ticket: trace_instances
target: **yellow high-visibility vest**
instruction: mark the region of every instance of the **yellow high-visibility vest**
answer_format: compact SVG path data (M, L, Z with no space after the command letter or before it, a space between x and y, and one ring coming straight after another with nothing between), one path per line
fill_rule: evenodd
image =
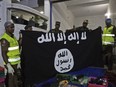
M102 36L102 44L105 45L113 45L114 44L114 40L115 34L112 34L113 28L113 26L112 26L108 28L106 27L104 28Z
M9 42L10 46L9 46L7 54L8 58L8 62L12 63L11 64L11 65L15 65L19 63L20 63L20 56L19 45L17 40L14 36L13 38L6 33L4 33L1 38L2 40L2 38L7 40Z

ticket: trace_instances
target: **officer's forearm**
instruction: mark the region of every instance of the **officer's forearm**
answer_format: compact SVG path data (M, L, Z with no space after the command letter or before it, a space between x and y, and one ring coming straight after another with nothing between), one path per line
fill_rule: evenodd
M4 59L5 64L9 63L8 60L8 55L7 57L6 53L2 53L3 61Z

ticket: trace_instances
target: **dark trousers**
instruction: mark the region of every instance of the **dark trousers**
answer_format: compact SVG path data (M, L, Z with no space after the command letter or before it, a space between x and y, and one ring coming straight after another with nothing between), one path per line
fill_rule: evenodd
M9 73L7 73L5 83L6 87L22 87L21 74L20 69L17 69L17 65L13 65L12 67L13 67L15 72L14 73L13 75Z
M108 68L108 70L112 70L113 64L113 53L112 55L113 51L113 46L111 45L104 45L103 48L103 54L104 66L105 64Z

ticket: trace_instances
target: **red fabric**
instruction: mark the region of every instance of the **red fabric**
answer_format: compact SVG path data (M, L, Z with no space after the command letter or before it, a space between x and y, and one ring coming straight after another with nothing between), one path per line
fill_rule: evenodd
M0 66L0 71L4 71L4 68Z

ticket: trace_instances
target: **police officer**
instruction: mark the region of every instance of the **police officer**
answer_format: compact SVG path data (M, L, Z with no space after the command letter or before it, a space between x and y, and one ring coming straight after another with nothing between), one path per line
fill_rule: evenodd
M50 30L49 32L56 33L60 33L63 32L59 29L60 27L60 22L58 21L56 21L55 26L55 28Z
M5 67L7 70L7 76L6 78L8 82L7 85L9 87L18 87L17 79L18 69L22 68L20 66L20 57L19 46L18 42L13 33L14 33L14 29L15 27L13 23L9 21L7 21L4 25L5 29L5 33L2 35L1 40L1 44L2 56L4 61Z
M88 26L88 20L84 20L82 24L82 26L76 28L76 30L89 30L87 26Z
M22 38L22 34L23 33L19 32L19 42L20 54L22 50L22 40L23 36ZM26 25L24 28L25 31L29 31L29 32L33 31L33 29L31 25ZM29 85L25 85L24 81L22 81L22 85L24 85L21 87L32 87ZM23 70L24 66L23 64L25 63L21 63L21 67L22 65L21 69ZM22 78L23 78L25 77L23 76L24 74L22 74ZM25 79L21 79L23 80Z
M106 25L103 31L102 39L103 47L103 55L104 59L103 57L104 61L104 64L107 65L109 71L111 71L113 66L113 60L112 53L115 40L116 36L116 27L111 24L111 19L109 18L105 20Z

